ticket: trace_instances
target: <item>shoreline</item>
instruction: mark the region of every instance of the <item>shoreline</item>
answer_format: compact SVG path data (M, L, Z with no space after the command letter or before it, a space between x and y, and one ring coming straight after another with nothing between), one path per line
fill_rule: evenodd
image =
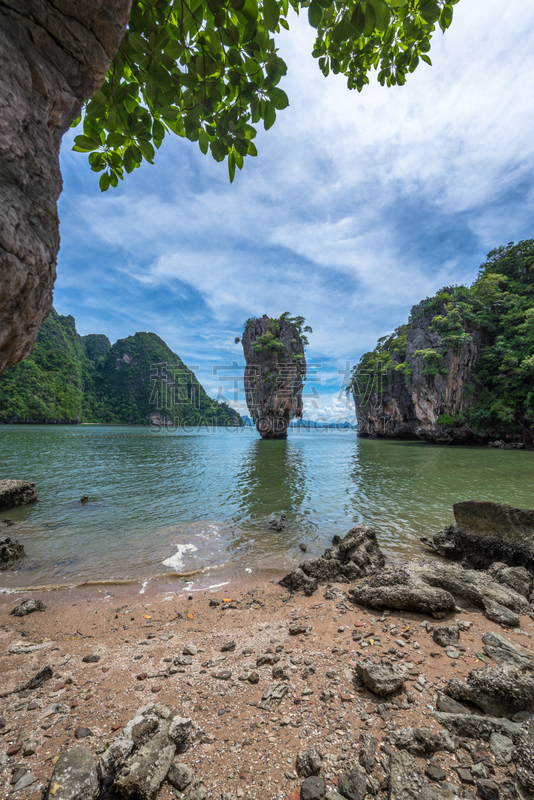
M322 762L321 775L333 792L342 774L359 760L364 737L371 735L376 742L376 762L368 777L379 798L384 797L384 758L389 750L396 752L395 737L404 729L424 728L437 734L441 728L432 714L450 675L464 681L473 667L484 667L482 635L488 631L503 635L532 654L533 620L527 616L521 618L522 633L504 630L484 617L480 610L464 604L440 623L449 626L455 619L473 623L469 631L460 635L461 652L452 661L422 624L436 625L436 620L414 612L378 612L355 605L343 597L347 584L338 584L331 595L323 586L311 597L291 594L273 582L169 594L147 590L144 595L117 592L107 597L96 586L61 596L46 595L47 610L19 618L9 615L17 600L11 595L0 595L0 666L4 693L50 665L54 677L35 690L1 696L0 715L5 721L0 752L5 754L20 741L32 743L30 755L4 755L0 777L7 795L13 787L9 783L15 770L29 770L36 781L14 796L36 800L52 776L57 757L79 743L89 746L96 760L115 739L138 708L154 702L168 705L174 712L192 719L194 734L180 758L194 774L193 784L182 794L164 782L157 800L185 797L191 787L206 786L209 798L275 798L283 800L303 782L296 770L298 752L317 751ZM485 741L415 757L416 768L423 771L431 761L458 797L473 800L472 787L460 781L456 768L484 750L484 761L494 772L490 779L501 788L514 774L510 763L500 767ZM354 668L357 662L368 657L402 664L407 676L405 689L387 697L378 697L359 683ZM285 673L286 696L266 711L259 705L279 666ZM8 653L17 642L43 644L45 648L24 654ZM98 656L96 663L83 663L86 655ZM183 650L194 651L198 654L184 657ZM300 633L289 633L296 622ZM430 784L438 792L443 782ZM236 644L224 651L229 640Z

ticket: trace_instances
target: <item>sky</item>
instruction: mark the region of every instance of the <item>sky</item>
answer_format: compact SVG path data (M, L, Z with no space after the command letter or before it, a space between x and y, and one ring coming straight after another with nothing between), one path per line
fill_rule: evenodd
M280 53L289 68L280 85L290 97L290 107L279 113L274 127L257 135L258 158L248 158L231 185L226 165L202 154L196 144L172 135L166 138L152 166L147 163L103 195L84 155L70 150L75 131L65 135L60 155L64 184L59 203L61 241L53 303L59 314L73 314L80 334L105 333L113 342L139 331L154 331L193 369L209 394L228 401L247 414L240 382L244 361L241 345L233 344L247 318L255 316L303 315L313 330L307 352L309 375L304 394L305 419L350 420L355 415L342 390L349 371L379 338L405 322L412 306L447 285L472 282L487 252L494 247L534 236L534 4L519 0L460 0L447 34L436 33L431 50L432 67L422 64L403 87L382 88L373 77L362 93L348 90L342 75L324 78L311 54L314 36L306 16L290 18L290 30L276 38Z

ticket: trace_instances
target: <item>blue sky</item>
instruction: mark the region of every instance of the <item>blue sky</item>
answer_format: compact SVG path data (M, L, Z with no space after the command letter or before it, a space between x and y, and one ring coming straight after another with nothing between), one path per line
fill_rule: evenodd
M305 390L305 417L321 419L347 418L353 413L339 394L347 361L351 366L384 335L406 320L412 305L446 285L473 281L486 253L495 246L534 236L534 5L516 0L459 0L451 30L436 35L431 53L433 67L422 65L404 86L386 90L373 81L361 94L347 90L342 76L323 77L311 55L313 34L305 18L292 18L290 32L279 36L280 53L288 65L288 75L281 83L291 102L270 131L257 134L258 158L248 160L230 185L226 164L218 164L189 141L168 136L157 155L154 167L145 163L117 188L102 195L83 155L70 151L73 132L65 136L60 155L65 188L59 202L61 241L54 304L59 313L74 315L79 333L104 332L113 342L137 331L155 331L194 371L212 396L231 385L218 377L239 375L240 369L214 372L213 365L244 364L241 347L233 343L247 317L286 311L304 316L313 329L306 359L317 367Z

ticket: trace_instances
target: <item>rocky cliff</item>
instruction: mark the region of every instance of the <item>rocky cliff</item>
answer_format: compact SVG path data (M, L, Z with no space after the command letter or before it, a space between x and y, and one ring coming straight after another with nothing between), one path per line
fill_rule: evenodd
M349 390L353 393L358 421L358 436L416 438L440 442L485 442L498 447L521 447L534 444L534 393L532 389L534 372L534 239L497 248L489 253L472 287L460 286L444 289L413 307L408 323L380 340L373 351L365 354L354 371Z
M35 342L40 325L51 309L59 235L56 203L62 186L58 155L62 135L80 112L82 103L101 86L111 59L115 54L124 33L130 12L131 0L85 0L81 3L74 0L4 0L0 4L0 106L2 110L0 122L0 373L26 356Z
M304 331L309 329L303 328L304 318L290 318L287 314L275 320L265 315L260 318L247 320L242 340L246 363L245 374L245 391L247 405L257 429L262 438L271 439L286 438L290 419L302 418L302 399L303 379L306 373L304 346L307 341Z
M365 437L415 438L446 442L469 440L474 434L464 420L471 404L473 396L471 380L473 368L479 353L480 333L476 330L462 324L457 341L453 346L435 326L434 319L443 314L445 305L452 299L453 290L444 290L445 296L436 303L435 298L423 301L412 309L409 326L404 326L384 342L382 354L392 356L388 358L368 359L356 369L352 387L358 423L358 436Z

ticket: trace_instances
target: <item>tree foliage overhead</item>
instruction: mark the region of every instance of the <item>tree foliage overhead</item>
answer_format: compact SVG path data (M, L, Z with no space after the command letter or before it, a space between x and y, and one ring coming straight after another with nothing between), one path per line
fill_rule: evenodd
M313 52L325 77L331 72L345 74L350 89L361 90L369 81L369 73L374 69L382 86L404 85L407 74L414 71L422 59L429 64L430 41L438 25L444 32L452 22L454 0L300 0L134 0L128 29L100 90L86 104L83 111L83 134L75 136L75 150L89 153L91 169L100 174L100 189L105 191L146 160L151 164L165 136L173 133L197 143L204 154L209 150L217 162L227 158L230 181L247 155L258 155L253 140L260 121L267 131L276 121L276 113L290 103L279 83L288 70L280 57L273 36L288 25L289 1L296 12L306 7L310 24L318 30Z

